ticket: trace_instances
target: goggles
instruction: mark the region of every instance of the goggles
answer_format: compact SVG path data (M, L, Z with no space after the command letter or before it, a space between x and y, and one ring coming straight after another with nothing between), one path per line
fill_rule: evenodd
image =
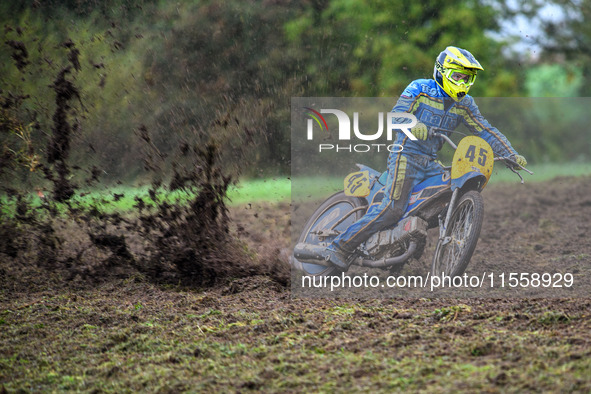
M471 86L474 82L476 78L476 73L465 70L452 69L450 68L445 70L444 75L450 82L456 85L460 85Z

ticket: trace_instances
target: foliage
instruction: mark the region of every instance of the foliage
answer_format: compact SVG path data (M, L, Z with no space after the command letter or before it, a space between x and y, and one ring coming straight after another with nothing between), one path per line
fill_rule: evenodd
M310 7L305 14L286 25L287 36L294 43L301 63L311 82L308 91L312 95L321 95L398 96L412 79L431 77L435 58L446 46L451 45L467 48L485 65L485 71L473 91L476 96L496 96L519 95L519 89L516 76L507 69L508 62L501 54L502 43L494 40L486 32L499 30L494 9L485 3L471 0L459 0L449 1L429 0L409 2L334 0L321 9Z
M147 32L146 36L151 44L142 60L144 72L141 84L144 95L142 106L150 110L144 112L144 121L154 126L154 138L163 151L170 151L180 142L193 139L199 140L210 134L216 136L224 147L225 162L230 166L242 166L235 156L240 146L254 141L258 148L244 158L248 161L258 163L270 173L285 172L289 163L288 113L289 97L293 94L294 84L287 79L295 72L285 49L286 42L276 30L299 8L290 2L269 7L262 1L245 2L233 0L224 2L201 2L164 5L159 8L157 29ZM246 171L255 176L255 167Z
M129 116L125 116L118 110L129 97L122 96L119 92L124 89L132 71L116 65L125 63L125 58L130 54L116 49L124 46L121 35L117 35L114 28L97 13L90 14L69 28L64 21L74 16L65 8L46 6L28 8L5 24L4 33L6 40L0 43L12 55L0 61L0 80L2 87L1 97L4 116L13 119L13 123L26 130L32 128L28 145L30 157L44 156L55 121L57 108L55 88L56 77L67 67L72 67L66 74L81 89L77 114L69 114L74 126L72 157L77 161L89 166L102 155L121 154L109 144L113 131L131 127ZM123 146L134 133L122 133L117 136L117 146ZM12 142L3 134L3 146L14 146ZM106 84L108 72L116 69L123 70L110 76ZM34 180L23 178L39 186L41 182L36 176ZM99 155L90 155L100 147ZM111 170L108 164L103 160L106 170ZM102 99L109 96L108 102Z
M565 66L558 64L542 64L528 70L525 83L529 97L577 97L583 84L582 69L572 66Z
M5 55L0 58L0 81L3 106L0 123L13 131L2 134L3 158L17 169L18 177L31 183L29 171L46 146L55 107L50 86L69 55L64 43L72 42L78 51L79 68L73 76L85 106L73 120L77 125L71 158L88 166L96 165L106 179L145 182L147 164L138 131L145 126L162 156L175 154L182 146L204 143L212 134L221 148L222 161L231 169L253 176L266 176L289 172L290 146L289 101L292 96L397 96L413 78L431 78L435 56L449 44L467 48L485 65L471 93L477 96L503 97L529 95L588 95L587 79L591 68L587 52L588 28L570 1L554 0L567 16L560 24L544 23L546 35L539 37L545 51L544 65L528 64L506 52L505 43L495 38L502 19L519 13L534 18L538 4L534 0L520 3L520 8L509 12L507 1L486 2L477 0L425 0L409 2L334 0L280 1L250 0L158 2L154 0L56 1L6 1L0 4L0 19L5 27L0 44ZM564 161L569 155L569 148L560 143L548 157ZM541 153L521 144L520 151L531 157ZM589 10L588 1L582 1L580 10L583 17ZM552 75L566 69L566 83ZM245 144L253 144L254 148L235 156Z
M565 18L557 20L547 20L543 21L544 36L540 39L543 48L546 53L557 55L563 55L568 62L583 68L584 77L588 79L591 75L591 28L588 21L591 16L591 1L587 0L578 1L554 0L550 2L560 8ZM583 94L588 96L591 91L591 89L587 83Z
M587 0L576 1L566 0L553 0L549 1L531 0L526 0L513 5L514 9L510 11L511 16L524 16L529 19L531 24L540 28L532 30L528 38L531 43L540 48L534 56L532 60L544 63L551 67L558 65L565 67L570 77L575 69L575 74L581 74L583 81L587 81L591 76L591 27L588 22L591 17L591 1ZM587 83L582 83L579 90L573 94L588 97L591 93L591 86ZM545 8L548 12L539 12ZM561 96L560 92L553 96Z

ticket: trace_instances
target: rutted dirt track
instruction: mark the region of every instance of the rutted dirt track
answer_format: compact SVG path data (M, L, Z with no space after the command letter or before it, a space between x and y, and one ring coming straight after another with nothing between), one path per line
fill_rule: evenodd
M74 289L51 281L44 287L39 282L31 292L21 283L15 286L0 268L0 392L17 390L152 391L331 391L483 391L591 391L591 323L589 298L534 299L323 299L293 298L288 286L266 276L253 275L223 283L217 287L201 289L151 284L140 275L125 279L114 279ZM560 178L547 183L492 185L484 191L486 214L480 241L469 269L479 272L501 260L516 273L531 265L555 267L584 276L590 265L591 248L588 238L591 228L591 178ZM261 206L251 205L232 208L233 228L262 264L280 267L290 243L290 206L286 204ZM431 240L422 260L411 264L407 269L420 271L429 265L433 244Z

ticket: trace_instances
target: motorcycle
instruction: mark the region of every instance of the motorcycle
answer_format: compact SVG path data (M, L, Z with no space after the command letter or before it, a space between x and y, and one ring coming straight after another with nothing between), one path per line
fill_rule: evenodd
M465 136L457 145L445 134L432 129L428 136L441 138L455 150L451 166L443 167L443 174L431 177L416 185L411 192L407 210L397 224L374 234L354 251L352 265L366 267L388 269L392 273L398 273L411 258L420 258L424 250L428 229L439 227L439 235L431 267L431 275L461 276L467 268L478 241L483 221L484 203L480 194L489 181L495 161L501 161L524 182L523 178L515 168L534 174L508 157L495 157L492 148L485 140L477 136ZM343 271L329 262L326 248L334 238L365 214L368 210L378 206L384 193L387 172L381 173L365 165L357 164L359 170L345 177L344 190L333 195L321 204L306 223L294 249L292 263L296 269L309 276L325 276L340 275Z

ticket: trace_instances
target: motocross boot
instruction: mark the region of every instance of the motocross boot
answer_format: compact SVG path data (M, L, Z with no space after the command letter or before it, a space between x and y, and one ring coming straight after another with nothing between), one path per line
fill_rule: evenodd
M342 249L338 247L330 246L326 250L327 252L326 259L335 266L345 271L347 271L353 261L355 256L354 256L353 252L349 252Z

